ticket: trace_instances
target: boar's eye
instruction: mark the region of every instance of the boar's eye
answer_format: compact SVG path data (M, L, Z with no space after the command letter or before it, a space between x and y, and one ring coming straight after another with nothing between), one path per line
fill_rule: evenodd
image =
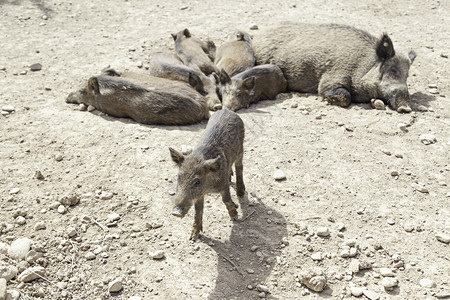
M205 90L201 90L199 93L203 96L205 96L207 94Z
M196 187L200 186L201 182L201 180L199 179L195 179L193 183L193 186Z

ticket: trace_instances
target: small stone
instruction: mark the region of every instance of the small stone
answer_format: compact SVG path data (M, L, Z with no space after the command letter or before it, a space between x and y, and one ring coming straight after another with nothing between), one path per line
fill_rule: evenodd
M43 180L44 178L43 173L42 175L41 171L37 170L35 173L34 178L38 179L39 180Z
M345 258L349 257L350 255L350 249L345 249L341 251L340 256L340 257Z
M6 256L8 249L8 245L6 243L0 242L0 252L1 254L5 254Z
M258 284L256 287L257 290L261 292L267 293L269 292L269 288L268 287L264 285Z
M317 252L313 254L312 253L311 258L315 261L321 261L323 259L322 254L322 252Z
M390 156L392 154L389 150L385 149L383 149L382 152L387 155Z
M394 177L397 176L399 176L399 172L396 170L391 170L390 175Z
M111 281L108 285L108 289L110 293L115 293L121 291L123 288L123 284L121 280L119 279L118 279Z
M1 67L0 65L0 71L5 71L6 69L6 67L2 65Z
M20 192L20 188L14 188L10 190L9 194L14 195L14 194L18 194Z
M373 109L374 108L378 110L383 110L385 109L385 105L383 101L379 99L371 99L371 104Z
M411 232L413 231L415 227L414 224L410 223L406 223L403 225L403 229L407 232Z
M387 218L387 223L390 225L394 225L395 224L395 220L389 218L388 220Z
M356 297L360 297L363 294L364 288L355 286L351 286L350 289L351 294Z
M33 71L40 71L42 69L42 65L40 63L36 63L34 65L33 63L30 67L30 70Z
M330 234L329 229L326 227L319 227L316 231L317 236L324 237L328 237Z
M399 129L405 132L407 131L407 124L403 123L398 123L397 126Z
M273 176L275 180L280 181L286 180L286 176L284 172L281 170L276 170Z
M432 288L436 286L435 282L433 280L426 278L424 278L420 280L419 283L422 287L427 288Z
M437 233L435 236L437 240L443 243L444 243L448 244L450 241L450 234L442 233Z
M80 197L74 194L68 194L64 196L63 196L58 199L61 204L67 206L73 206L79 203L80 201Z
M351 273L355 273L359 272L360 268L360 262L358 260L354 259L350 262L349 267L349 271L353 272Z
M438 88L438 85L434 83L430 83L429 85L428 83L428 88Z
M138 61L136 65L137 65L138 68L142 68L143 66L143 62L142 61Z
M93 260L97 257L96 256L93 252L87 252L84 257L85 257L86 260Z
M100 195L100 199L103 200L108 200L112 198L113 197L113 193L104 191L102 191Z
M87 110L88 112L92 112L97 109L93 106L92 105L88 105Z
M437 292L435 295L436 298L441 299L445 299L450 298L450 292L440 291L442 292Z
M26 224L26 219L22 216L18 216L15 220L15 221L18 225L22 225Z
M185 10L189 8L189 6L184 6L180 7L180 10Z
M424 144L427 145L433 144L437 142L437 140L435 136L431 134L423 134L419 136L419 140Z
M256 272L252 269L247 269L246 272L250 274L254 274Z
M361 261L360 261L359 265L359 269L362 270L371 269L372 267L372 263L368 261L363 260Z
M343 243L344 246L353 247L355 247L357 242L356 239L347 239L349 240L345 240Z
M392 277L384 277L381 281L381 285L387 290L391 290L396 286L398 285L398 280L396 278Z
M428 110L428 108L427 107L423 105L419 105L417 108L418 111L423 112L427 112Z
M7 287L7 283L5 279L4 278L0 278L0 300L4 300L6 299Z
M258 30L258 25L256 24L251 24L249 28L251 30Z
M77 232L75 228L73 227L68 227L66 230L67 233L70 238L75 236L76 234L77 236Z
M4 105L6 106L2 106L1 110L4 111L8 112L9 113L14 112L15 110L14 106L10 105Z
M439 94L439 89L437 88L431 88L427 91L431 94Z
M57 209L57 212L61 214L67 213L66 212L67 210L65 206L63 205L59 205Z
M297 103L293 103L292 105L291 103L291 108L297 108L298 106L298 104Z
M376 300L380 299L380 296L375 292L370 290L364 289L363 293L368 299L372 300Z
M8 249L8 255L12 258L16 260L23 260L25 259L27 254L30 250L32 241L30 239L26 238L20 238L14 241L13 241L11 245Z
M300 273L298 277L300 282L310 289L317 292L321 292L325 287L327 283L327 280L325 274L322 270L318 269L305 269Z
M25 70L22 71L18 74L22 75L26 75L27 73L27 71Z
M29 268L22 272L18 277L18 281L23 282L29 282L34 280L40 277L41 276L45 276L45 271L44 267L40 266L36 266Z
M59 153L55 155L55 159L58 163L59 162L63 160L63 155L60 153Z
M187 155L191 153L193 151L193 147L189 145L181 145L181 151L183 155Z
M158 250L154 252L150 252L149 255L152 259L156 260L163 259L165 256L165 254L163 250Z
M422 193L429 193L428 189L423 186L423 185L415 183L412 183L411 186L416 190Z
M394 274L390 268L380 268L380 270L379 271L381 276L386 277L394 277Z
M0 262L0 278L4 278L7 282L16 277L18 273L18 269L16 266L10 265L9 264L5 265L4 264Z
M112 213L108 215L108 217L107 215L108 221L112 222L120 220L120 215L117 213Z
M87 106L84 104L83 103L79 104L79 107L78 107L80 111L86 111L87 110Z
M355 247L351 247L349 251L349 257L355 257L357 254L357 249Z

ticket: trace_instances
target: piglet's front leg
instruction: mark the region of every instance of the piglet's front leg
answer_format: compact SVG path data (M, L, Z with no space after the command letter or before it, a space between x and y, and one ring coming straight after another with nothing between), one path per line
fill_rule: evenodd
M204 197L200 199L195 202L194 208L195 206L195 211L194 222L192 232L190 238L190 240L196 240L198 237L201 231L203 231L202 222L203 215L204 201Z

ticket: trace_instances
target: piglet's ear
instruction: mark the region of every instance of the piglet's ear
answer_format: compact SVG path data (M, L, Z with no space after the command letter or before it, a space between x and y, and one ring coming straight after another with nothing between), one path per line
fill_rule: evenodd
M225 84L231 82L231 80L229 76L226 71L222 68L219 75L219 79L221 84Z
M178 164L176 165L181 165L183 163L184 159L184 155L180 152L179 152L174 149L170 147L169 146L169 150L171 155L172 160L176 163Z
M177 39L177 34L171 34L171 35L175 42Z
M410 59L411 63L412 64L416 57L417 56L415 51L411 50L408 55L409 59Z
M206 160L204 164L205 169L208 171L214 172L219 170L220 168L220 162L219 164L220 157L217 157L213 159Z
M243 83L243 86L248 90L252 90L254 88L255 84L255 78L253 75L252 77L246 78Z
M183 33L187 38L191 37L191 35L190 31L186 28L187 29L184 29Z
M97 95L99 95L100 94L99 85L97 77L91 77L88 81L87 91L92 94Z
M377 55L380 59L384 61L389 59L393 57L395 54L395 52L392 41L389 36L385 33L384 33L382 37L377 41L376 47L376 51Z

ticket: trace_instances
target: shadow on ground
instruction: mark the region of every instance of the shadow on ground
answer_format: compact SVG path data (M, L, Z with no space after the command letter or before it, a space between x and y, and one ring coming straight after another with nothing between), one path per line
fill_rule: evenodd
M30 2L49 17L51 17L53 13L53 10L49 7L45 5L43 0L31 0ZM7 4L12 5L22 5L23 3L28 1L18 0L0 0L0 6Z
M270 283L266 281L276 263L278 257L281 253L282 248L281 241L283 237L287 236L286 222L283 216L275 210L267 206L256 196L250 196L251 202L247 193L244 197L239 199L242 212L242 216L239 220L234 222L229 240L224 242L203 236L201 238L202 242L208 244L218 254L218 276L215 282L216 284L214 289L208 298L209 300L230 299L260 299L259 294L262 292L255 289L257 285L262 284L270 287ZM265 299L279 299L268 293ZM254 289L248 289L250 285Z

